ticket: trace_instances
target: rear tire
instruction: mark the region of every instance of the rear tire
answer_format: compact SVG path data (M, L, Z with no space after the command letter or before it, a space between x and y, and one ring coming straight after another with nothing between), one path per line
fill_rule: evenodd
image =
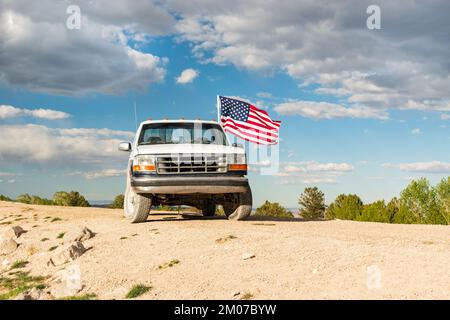
M150 212L152 200L151 199L143 196L134 192L128 182L127 186L124 199L124 216L133 223L145 222L147 219Z
M247 191L243 193L239 193L235 195L237 201L234 203L225 203L223 206L224 212L229 220L245 220L251 214L252 208L252 193L250 187L248 187Z
M202 212L203 216L208 216L206 217L214 216L216 211L216 204L213 202L215 201L207 200L202 207Z

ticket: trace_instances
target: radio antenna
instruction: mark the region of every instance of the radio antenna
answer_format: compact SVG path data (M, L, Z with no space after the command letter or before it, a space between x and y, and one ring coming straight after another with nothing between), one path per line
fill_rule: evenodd
M135 123L136 131L138 126L137 123L137 112L136 101L134 101L134 111L135 119Z

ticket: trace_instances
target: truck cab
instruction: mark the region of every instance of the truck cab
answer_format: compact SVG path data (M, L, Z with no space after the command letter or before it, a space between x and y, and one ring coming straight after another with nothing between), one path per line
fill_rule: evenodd
M134 223L146 221L152 206L167 205L186 205L195 207L202 211L204 216L211 216L215 214L217 205L221 205L226 216L231 220L243 220L250 215L252 207L252 193L246 176L248 167L244 148L238 145L230 143L220 124L214 121L190 120L161 120L153 121L149 120L141 123L132 142L121 142L118 150L130 152L127 173L127 179L124 203L124 216Z

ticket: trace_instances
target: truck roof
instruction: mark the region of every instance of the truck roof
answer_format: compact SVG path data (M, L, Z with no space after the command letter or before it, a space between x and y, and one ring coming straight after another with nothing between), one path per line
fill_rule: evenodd
M219 124L217 121L213 120L204 120L198 119L192 120L180 119L176 119L170 120L172 119L153 120L150 119L142 122L141 121L141 125L145 124L156 123L204 123Z

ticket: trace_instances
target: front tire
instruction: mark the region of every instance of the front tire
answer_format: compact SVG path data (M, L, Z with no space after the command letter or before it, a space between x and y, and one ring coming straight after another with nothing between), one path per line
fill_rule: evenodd
M239 193L235 195L235 202L228 202L223 205L224 212L229 220L245 220L251 214L252 208L252 193L250 187L248 187L247 191L243 193Z
M128 185L125 193L124 202L124 216L133 223L138 223L146 221L150 212L152 200L139 194L138 194L133 191L130 185Z

